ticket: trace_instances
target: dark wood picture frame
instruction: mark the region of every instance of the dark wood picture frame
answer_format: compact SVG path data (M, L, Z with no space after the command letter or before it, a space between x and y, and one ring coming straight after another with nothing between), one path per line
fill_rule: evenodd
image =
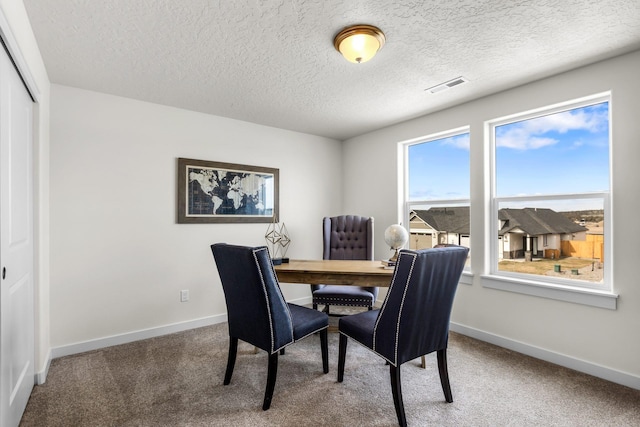
M177 217L178 223L269 223L278 222L279 192L279 169L255 166L182 158L178 158L177 203L178 210Z

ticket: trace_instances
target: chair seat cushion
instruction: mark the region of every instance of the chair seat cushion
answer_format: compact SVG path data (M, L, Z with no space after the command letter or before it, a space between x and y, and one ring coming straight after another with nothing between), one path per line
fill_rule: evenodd
M339 333L340 332L357 341L369 348L373 350L373 333L375 324L379 311L380 310L372 310L340 318L338 324Z
M346 285L328 285L313 292L313 303L316 304L339 305L348 306L373 306L375 301L375 297L373 293L361 287Z
M290 310L293 324L293 330L294 340L297 341L309 335L328 327L328 317L325 313L305 307L294 304L288 303L289 309Z

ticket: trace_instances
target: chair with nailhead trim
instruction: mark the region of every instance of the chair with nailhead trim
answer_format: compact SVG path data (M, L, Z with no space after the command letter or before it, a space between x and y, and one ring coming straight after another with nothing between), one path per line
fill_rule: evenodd
M279 354L283 355L285 347L308 337L319 335L323 370L324 374L328 373L328 341L327 336L328 316L316 310L286 302L280 288L267 247L249 247L216 243L211 248L220 277L227 307L229 335L229 350L224 385L230 384L236 360L238 339L248 343L267 352L268 356L267 382L262 409L269 410L275 386Z
M342 260L373 260L373 242L374 218L351 215L343 215L334 217L324 217L323 222L323 259ZM347 285L311 285L313 309L317 309L318 305L324 305L324 311L329 315L329 306L353 306L366 307L371 311L378 295L378 287L362 287Z
M355 340L379 356L386 360L390 367L390 379L393 398L399 425L403 427L407 425L402 397L400 368L403 363L436 351L441 385L447 402L453 401L448 374L446 354L448 339L450 317L455 294L467 257L469 249L460 245L414 251L404 249L400 251L393 277L384 302L379 310L374 310L343 317L339 321L338 327L340 334L339 343L338 382L343 382L348 337Z

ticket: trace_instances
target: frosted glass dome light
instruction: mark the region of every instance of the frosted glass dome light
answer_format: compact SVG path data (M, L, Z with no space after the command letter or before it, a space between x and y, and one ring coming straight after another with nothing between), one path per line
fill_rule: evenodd
M334 47L349 61L353 63L364 63L371 59L385 44L385 35L379 28L369 25L355 25L344 29L334 37Z

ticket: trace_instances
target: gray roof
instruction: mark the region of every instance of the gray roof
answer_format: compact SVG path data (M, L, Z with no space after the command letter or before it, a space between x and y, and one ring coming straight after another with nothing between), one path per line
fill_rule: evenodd
M499 231L499 235L503 235L514 229L518 228L530 235L561 234L572 233L586 231L587 228L575 223L565 216L551 209L545 208L535 208L513 209L506 208L499 210L499 219L505 222L503 226Z
M508 208L499 210L499 219L505 222L498 235L503 235L515 229L519 229L532 236L550 234L563 234L587 231L587 228L575 223L562 214L547 208L535 208L513 209ZM447 207L445 208L432 208L428 210L414 210L415 215L436 231L469 235L470 231L469 221L470 217L469 207Z
M461 234L466 235L470 234L470 221L469 206L464 207L432 208L428 210L413 210L414 213L427 224L437 231Z

